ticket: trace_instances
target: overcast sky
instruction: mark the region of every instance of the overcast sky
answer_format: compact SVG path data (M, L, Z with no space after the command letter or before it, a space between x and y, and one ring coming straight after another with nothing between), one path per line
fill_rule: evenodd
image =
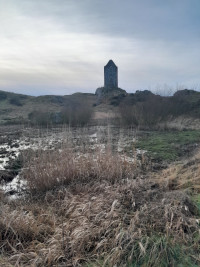
M119 86L129 92L146 89L167 91L169 87L183 87L200 89L200 0L59 0L0 0L0 90L4 90L32 95L57 94L70 94L76 92L89 92L94 93L97 87L103 86L103 68L110 58L118 65L119 76Z

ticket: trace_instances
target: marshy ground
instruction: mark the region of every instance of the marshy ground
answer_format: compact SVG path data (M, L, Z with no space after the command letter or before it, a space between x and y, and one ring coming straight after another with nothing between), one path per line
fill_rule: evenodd
M198 130L173 131L138 131L132 129L113 127L102 127L77 128L59 127L51 129L37 128L28 128L16 126L1 127L0 152L0 177L2 185L0 195L0 243L1 251L0 266L200 266L200 260L200 143L200 134Z

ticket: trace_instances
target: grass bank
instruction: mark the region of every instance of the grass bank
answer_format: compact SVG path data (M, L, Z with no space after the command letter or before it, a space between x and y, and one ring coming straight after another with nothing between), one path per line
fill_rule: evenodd
M179 157L184 156L188 156L191 151L195 148L196 144L200 144L200 131L196 130L185 130L187 131L153 132L149 132L142 134L139 138L138 142L135 144L137 148L141 149L146 150L149 155L154 159L159 161L160 160L164 160L170 162L178 159Z

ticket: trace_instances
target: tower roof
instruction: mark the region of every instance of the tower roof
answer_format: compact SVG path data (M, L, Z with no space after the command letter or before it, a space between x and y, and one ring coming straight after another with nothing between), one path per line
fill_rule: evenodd
M105 67L112 65L116 67L117 67L115 63L114 63L112 59L111 60L110 59Z

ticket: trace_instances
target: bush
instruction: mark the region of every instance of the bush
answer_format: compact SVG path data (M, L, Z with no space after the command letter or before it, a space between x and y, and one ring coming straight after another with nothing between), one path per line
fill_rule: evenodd
M52 117L51 113L50 113L46 111L38 110L39 111L35 110L30 113L29 113L28 117L31 123L31 124L36 125L42 126L46 126L52 123L51 115Z
M130 126L135 125L147 127L151 127L154 126L162 121L173 118L175 118L182 115L196 117L200 117L200 110L199 106L200 102L200 93L192 90L183 90L176 93L172 96L168 97L164 97L154 94L149 91L145 90L146 91L138 91L134 94L130 94L120 103L119 108L120 116L121 114L122 124Z
M31 123L31 124L35 125L46 126L52 124L68 124L71 126L84 126L88 124L92 116L93 112L92 106L89 106L86 104L70 102L69 104L64 107L63 108L61 112L50 112L43 110L35 110L30 113L29 113L28 117Z
M136 103L131 105L131 104L125 102L120 105L119 110L121 116L122 122L122 124L130 126L132 125L141 126L145 126L149 127L153 126L164 119L166 119L167 115L169 115L169 111L167 107L167 102L163 99L159 97L153 96L154 97L150 97L147 101L143 102L136 102Z
M11 97L9 101L10 103L10 104L18 106L22 106L23 105L19 96L17 95L15 95Z
M62 122L68 124L72 126L82 126L86 125L90 122L93 112L92 106L88 105L88 103L87 102L83 103L77 102L73 102L71 101L62 109L61 114Z
M110 103L110 105L116 106L120 106L118 105L120 104L124 97L126 97L126 95L125 94L121 94L116 96L115 96L111 98Z
M0 91L0 101L2 101L6 99L7 97L7 93L6 92Z

